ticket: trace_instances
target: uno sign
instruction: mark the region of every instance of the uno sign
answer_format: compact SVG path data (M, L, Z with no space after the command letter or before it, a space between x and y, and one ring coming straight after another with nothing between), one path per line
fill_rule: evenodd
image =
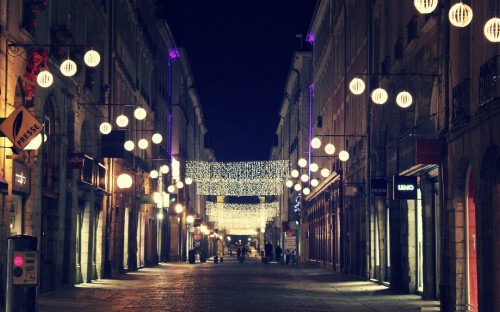
M0 124L0 129L14 145L17 150L23 150L43 129L43 125L23 106L19 106L16 110L5 119L5 121Z
M393 178L393 199L417 199L417 176L401 176L395 175Z

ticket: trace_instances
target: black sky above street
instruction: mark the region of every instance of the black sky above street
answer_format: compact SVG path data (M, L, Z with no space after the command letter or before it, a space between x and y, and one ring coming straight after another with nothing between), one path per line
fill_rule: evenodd
M295 36L301 33L303 51L311 48L305 39L314 12L315 0L254 0L250 1L234 0L166 0L166 17L178 47L185 47L194 77L195 87L199 96L211 146L214 150L218 161L240 161L267 160L274 141L276 129L279 121L278 114L283 97L286 80L290 70L293 53L301 49L301 40Z

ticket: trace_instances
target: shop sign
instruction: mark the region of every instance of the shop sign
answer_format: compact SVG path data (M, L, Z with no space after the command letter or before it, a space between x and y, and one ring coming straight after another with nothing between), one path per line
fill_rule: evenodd
M14 161L13 166L13 179L12 177L13 182L12 187L14 191L16 191L24 193L30 193L31 173L30 168L24 165Z
M393 180L393 200L400 199L417 199L417 176L404 176L394 175Z
M84 162L84 154L82 153L69 153L67 157L67 161L70 168L73 169L79 169L83 168Z
M386 198L387 196L387 182L385 178L374 178L372 179L371 180L371 192L374 197L381 197Z
M442 148L443 144L441 139L417 138L416 143L416 164L442 164L443 158Z
M43 129L43 125L23 106L19 106L16 110L7 117L0 125L0 129L3 133L14 145L17 150L23 150Z

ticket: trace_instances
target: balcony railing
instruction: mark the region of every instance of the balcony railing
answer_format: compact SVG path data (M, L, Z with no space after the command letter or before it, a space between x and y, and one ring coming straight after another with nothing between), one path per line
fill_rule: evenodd
M482 113L500 104L500 55L496 55L480 67L479 95L479 104L478 113Z
M458 127L465 124L469 123L470 119L470 80L466 79L459 84L453 88L452 101L452 123L453 127Z

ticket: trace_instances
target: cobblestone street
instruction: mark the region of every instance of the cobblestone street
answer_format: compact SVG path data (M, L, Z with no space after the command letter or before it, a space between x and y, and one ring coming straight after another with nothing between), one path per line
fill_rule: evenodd
M205 311L271 311L275 312L312 311L436 311L437 302L420 300L420 296L397 294L382 286L369 282L357 280L310 264L294 266L279 265L275 263L264 264L257 258L248 257L243 264L237 262L235 257L226 257L223 263L168 263L152 268L144 268L138 271L122 275L119 279L103 280L41 295L39 299L39 312L72 311L110 312L115 311Z

